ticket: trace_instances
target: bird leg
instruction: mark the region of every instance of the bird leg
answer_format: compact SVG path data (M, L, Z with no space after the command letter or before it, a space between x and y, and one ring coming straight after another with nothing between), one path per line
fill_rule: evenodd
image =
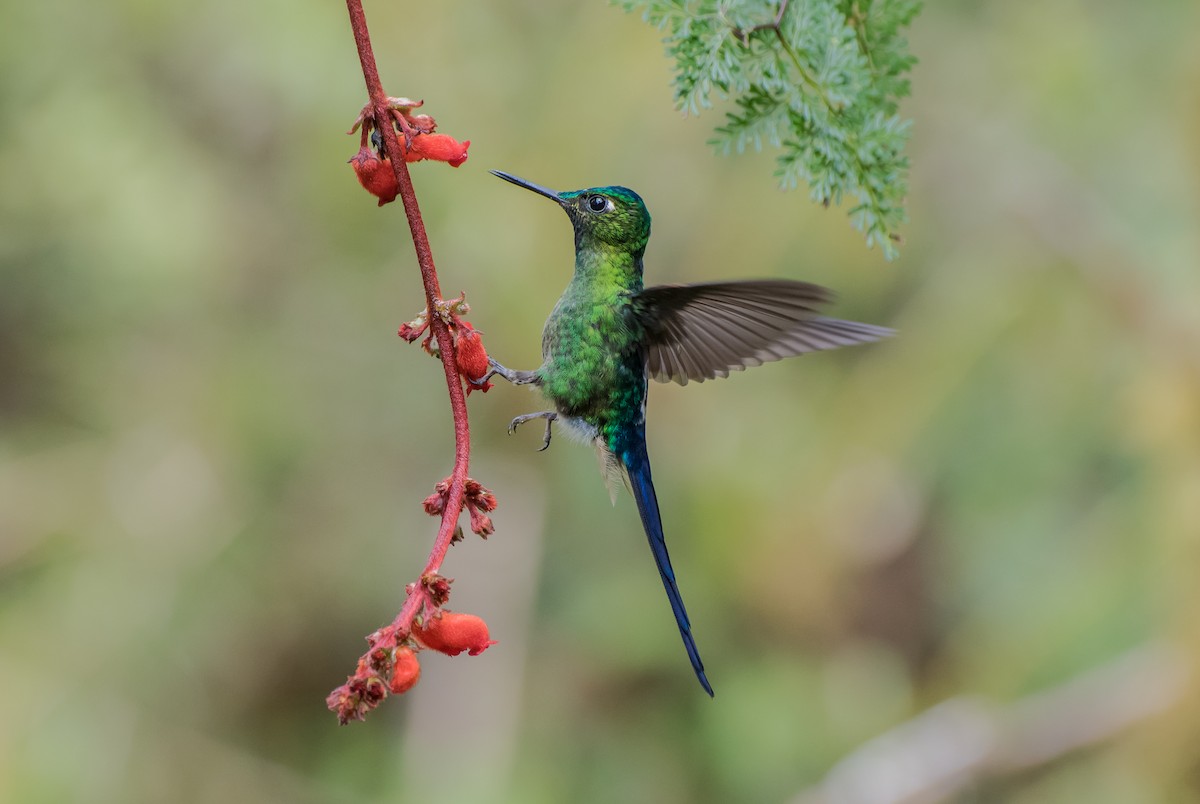
M542 418L546 420L544 441L542 446L537 451L544 451L549 447L552 433L552 424L556 419L558 415L556 411L541 411L522 415L517 417L512 420L509 426L509 434L514 433L517 427L522 424L537 418Z
M539 379L535 371L525 371L513 370L506 367L489 357L489 363L490 371L476 382L481 385L492 377L497 375L515 385L539 384Z

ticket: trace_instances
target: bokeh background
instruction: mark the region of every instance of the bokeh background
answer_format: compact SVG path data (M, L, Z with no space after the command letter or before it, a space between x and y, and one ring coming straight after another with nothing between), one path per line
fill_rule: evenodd
M444 571L456 579L452 608L484 615L500 643L479 658L424 656L424 680L362 722L339 729L323 698L352 670L366 634L392 618L436 531L419 502L450 469L452 434L439 365L394 335L424 304L399 203L379 210L345 165L358 140L344 134L365 98L344 6L308 0L187 3L2 2L0 66L0 800L16 802L581 802L1192 801L1200 797L1200 116L1200 5L1188 2L930 3L914 28L910 218L901 259L888 265L833 211L774 187L770 153L717 158L705 144L720 112L685 119L671 106L670 67L654 28L606 3L366 4L386 88L425 100L445 132L473 142L466 165L417 164L414 176L446 293L466 291L491 352L513 367L536 366L541 322L569 276L572 242L560 211L486 174L497 167L561 189L620 182L641 191L654 214L650 283L784 275L837 288L837 315L897 326L894 342L770 365L721 382L652 388L649 440L673 555L717 696L709 701L692 678L628 495L611 507L589 450L562 441L538 455L539 433L505 434L508 419L541 405L525 388L470 397L474 475L497 493L496 535L453 548Z

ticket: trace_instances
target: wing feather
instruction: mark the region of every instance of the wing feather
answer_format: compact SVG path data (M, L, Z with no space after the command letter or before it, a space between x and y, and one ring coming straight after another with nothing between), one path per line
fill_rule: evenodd
M874 341L895 334L890 328L820 316L817 311L832 300L832 292L819 286L790 280L752 280L688 285L668 285L646 288L634 297L634 311L647 333L647 375L659 381L689 382L728 376L729 372L796 355Z

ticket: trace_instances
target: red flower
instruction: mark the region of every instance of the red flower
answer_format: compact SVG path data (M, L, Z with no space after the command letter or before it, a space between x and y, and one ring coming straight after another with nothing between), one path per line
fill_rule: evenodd
M474 615L443 611L437 615L426 618L422 625L413 625L412 634L416 639L427 647L452 656L456 656L466 649L471 656L477 655L496 642L490 639L487 625L482 619Z
M405 157L407 162L413 162L425 159L446 162L453 167L457 167L467 160L470 141L459 142L449 135L432 133L414 135L411 140L411 146Z
M396 649L395 664L390 684L390 689L393 694L403 694L412 688L420 679L421 669L415 653L412 649L405 647Z
M462 320L456 328L455 336L456 352L456 365L459 373L466 381L466 392L468 396L475 389L486 393L492 386L491 382L478 382L490 369L488 357L479 332L473 329L469 323Z
M378 206L394 201L399 191L398 185L390 162L379 158L369 146L363 145L359 152L349 160L352 165L360 183L366 190L379 198Z

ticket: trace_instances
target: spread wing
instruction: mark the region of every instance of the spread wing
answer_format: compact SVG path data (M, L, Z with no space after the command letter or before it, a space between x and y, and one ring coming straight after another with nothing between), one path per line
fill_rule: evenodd
M727 377L729 372L796 355L874 341L895 334L890 328L818 316L817 309L832 300L832 292L819 286L790 280L754 280L686 285L664 285L644 289L632 299L635 313L645 329L647 341L647 375L661 382L672 380L684 386L689 380L702 381L716 377Z

